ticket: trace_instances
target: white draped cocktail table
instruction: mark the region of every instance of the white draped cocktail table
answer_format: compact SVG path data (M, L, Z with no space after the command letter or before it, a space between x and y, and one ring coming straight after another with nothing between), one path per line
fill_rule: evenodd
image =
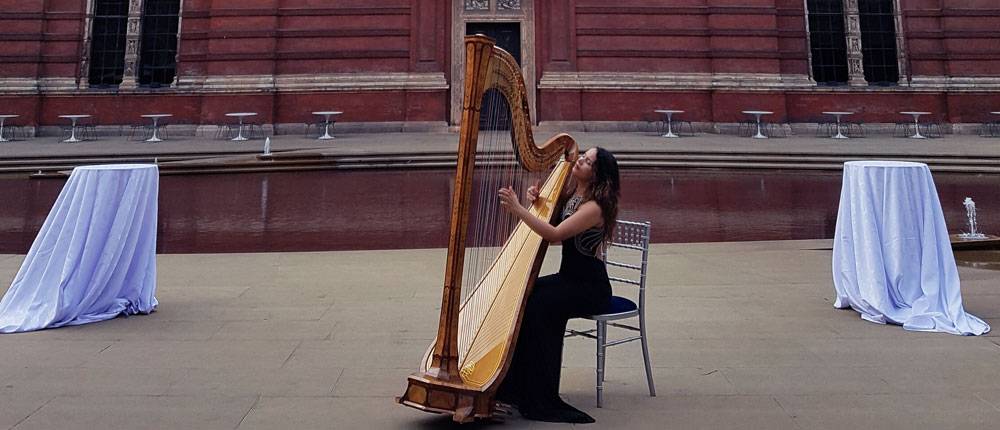
M158 168L154 165L103 165L75 167L39 232L9 289L0 302L0 332L7 333L82 324L110 319L122 314L151 313L155 308L156 266L155 262L158 197Z
M899 324L908 330L945 332L954 334L977 335L988 332L991 328L984 321L964 311L960 289L960 282L943 214L931 173L926 164L894 161L852 161L844 164L843 182L833 248L833 279L836 292L835 308L855 308L863 319L874 322Z

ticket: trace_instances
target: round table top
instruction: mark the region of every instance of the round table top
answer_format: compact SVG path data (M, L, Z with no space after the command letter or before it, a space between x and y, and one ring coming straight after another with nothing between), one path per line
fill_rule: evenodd
M71 115L59 115L59 117L63 118L67 118L71 119L76 118L87 118L92 116L88 114L73 114Z
M236 117L254 116L258 114L255 112L237 112L233 113L226 113L225 116Z
M95 165L79 166L73 169L76 170L125 170L146 169L151 168L156 169L158 165L152 164L108 164L106 165Z
M318 115L339 115L343 113L344 112L338 111L319 111L315 112L312 112L313 114Z
M13 114L0 114L0 118L5 118L3 119L12 118L16 118L20 116L21 115Z
M833 111L829 111L827 112L822 112L823 114L836 115L850 115L855 113L853 112L841 112Z
M172 114L144 114L140 117L147 118L156 118L171 117L174 115Z
M845 167L873 167L884 168L888 167L897 168L913 168L918 167L925 168L928 166L924 163L888 160L865 160L863 161L849 161L844 163Z
M742 111L742 113L756 115L765 115L772 114L775 112L769 111L764 111L748 110L744 110L746 111Z
M908 115L927 115L931 114L931 112L927 112L921 111L920 112L916 111L903 111L898 113Z
M659 109L654 111L654 112L667 114L668 113L672 114L675 113L683 113L686 111L682 110L663 109Z

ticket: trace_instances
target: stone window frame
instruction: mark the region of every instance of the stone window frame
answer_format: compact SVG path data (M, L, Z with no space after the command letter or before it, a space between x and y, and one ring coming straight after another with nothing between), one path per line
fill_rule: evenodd
M817 65L815 61L815 54L813 45L814 37L814 32L819 32L825 34L830 32L829 36L832 40L836 36L835 32L821 31L831 29L815 29L812 27L814 15L809 7L810 0L805 0L805 7L804 24L807 36L806 40L807 44L809 75L810 79L818 85L825 86L836 86L847 85L848 73L846 37L846 23L843 17L843 2L841 2L841 8L838 14L830 10L824 10L816 13L817 16L828 16L830 21L840 21L840 36L843 43L843 63L835 62L838 64L822 64L818 67L829 69L834 68L840 69L842 66L843 80L829 80L819 81L817 78ZM841 78L839 70L832 73L837 78ZM825 74L831 74L828 70Z
M144 7L144 0L129 0L129 5L124 56L124 62L123 79L117 88L113 87L109 90L134 90L141 89L151 91L167 88L175 88L180 74L175 72L174 80L171 84L157 88L140 87L138 84L139 58L141 51L142 12ZM91 89L89 80L94 12L95 12L95 0L87 0L80 64L78 84L78 89ZM175 55L179 55L181 47L181 38L184 4L184 0L179 0L177 41L177 51ZM94 88L96 90L108 90L108 88Z
M128 2L121 0L93 0L94 7L90 22L91 40L89 54L90 61L87 67L87 80L91 88L107 89L118 85L123 77L124 66L125 36L127 30ZM99 24L103 32L98 33ZM103 8L102 13L98 15L98 10Z
M464 40L466 24L470 22L506 22L521 24L521 55L522 59L521 70L524 77L531 120L532 124L537 124L537 111L536 98L537 80L535 76L535 0L520 0L518 9L497 9L497 0L489 0L490 9L469 10L465 9L465 1L452 1L451 50L450 115L452 124L456 125L460 121L464 82L464 71L465 57Z
M864 76L862 48L858 0L843 0L843 9L845 24L845 35L847 48L848 86L869 86ZM910 81L909 72L906 67L907 61L907 55L902 17L901 0L892 0L895 29L898 75L897 86ZM814 79L812 68L813 63L811 45L811 36L808 24L808 0L803 0L804 16L808 64L808 79L818 86Z

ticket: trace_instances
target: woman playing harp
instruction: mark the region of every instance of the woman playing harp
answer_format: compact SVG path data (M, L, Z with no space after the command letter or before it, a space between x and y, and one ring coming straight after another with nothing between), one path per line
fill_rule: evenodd
M524 417L540 421L582 423L594 422L593 418L562 401L558 394L564 333L569 319L601 313L609 307L611 288L605 264L601 259L605 244L610 241L617 215L620 190L618 166L614 156L602 148L592 148L579 158L572 169L571 182L560 202L561 212L557 226L550 225L537 219L521 204L512 188L503 188L498 191L502 205L547 241L562 243L562 258L558 273L538 278L534 284L523 316L521 330L511 365L497 395L499 401L516 405ZM532 186L528 191L528 202L534 202L538 197L538 190Z
M568 135L560 134L539 147L533 140L523 81L516 61L485 36L468 36L466 40L465 84L447 261L437 337L421 362L418 372L408 377L408 387L399 402L425 411L450 413L457 422L492 416L495 409L495 395L510 364L526 299L537 275L547 243L526 224L502 209L496 194L498 188L510 185L525 185L538 181L528 173L549 176L537 192L539 196L525 212L547 224L553 220L559 198L578 154L575 142Z

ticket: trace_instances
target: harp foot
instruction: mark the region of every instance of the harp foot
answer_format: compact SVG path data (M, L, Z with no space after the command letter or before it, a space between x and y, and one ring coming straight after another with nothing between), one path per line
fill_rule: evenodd
M461 423L468 423L474 420L473 412L473 408L471 404L455 410L452 418L454 422Z
M480 391L468 386L439 381L420 373L409 376L406 392L396 399L398 403L428 412L452 414L453 421L467 423L479 418L491 418L494 414L494 393Z

